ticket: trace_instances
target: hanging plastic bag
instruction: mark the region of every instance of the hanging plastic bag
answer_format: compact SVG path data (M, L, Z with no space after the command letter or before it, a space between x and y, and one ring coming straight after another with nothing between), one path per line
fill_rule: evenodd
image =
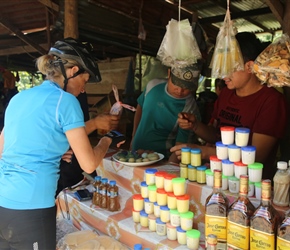
M116 100L116 103L111 107L110 114L117 115L121 115L122 113L123 107L132 111L135 112L136 110L135 108L129 105L122 103L119 99L118 89L116 85L113 84L112 87L112 91L113 89L114 96Z
M202 57L195 38L193 34L191 25L187 19L181 21L177 21L173 19L171 19L166 27L166 33L163 39L157 54L157 58L165 65L169 67L173 65L178 65L182 67L185 67L196 63L198 59Z
M253 71L256 75L262 82L262 83L266 83L269 87L275 87L290 86L290 39L287 34L283 34L282 36L278 38L265 49L259 55L254 62Z
M225 17L223 25L221 27L216 39L216 43L214 51L210 65L210 68L212 68L211 75L212 78L219 78L221 79L230 76L234 71L244 70L244 64L243 57L241 53L239 45L235 37L236 33L236 30L231 20L229 8L229 0L228 2L228 6Z

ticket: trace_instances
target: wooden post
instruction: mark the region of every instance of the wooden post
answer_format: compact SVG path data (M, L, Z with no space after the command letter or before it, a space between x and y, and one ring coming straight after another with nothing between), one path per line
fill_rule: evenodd
M64 13L64 38L71 37L76 39L79 37L78 26L78 0L65 0Z

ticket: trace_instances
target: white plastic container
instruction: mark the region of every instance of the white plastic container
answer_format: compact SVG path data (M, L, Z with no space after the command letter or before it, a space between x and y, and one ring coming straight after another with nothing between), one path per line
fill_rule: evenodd
M210 187L213 187L214 177L214 173L210 170L212 169L207 169L206 171L205 169L206 179L206 185Z
M256 199L262 200L261 199L261 182L256 182L254 183L255 189L255 195Z
M255 192L255 187L254 182L249 181L248 192L248 196L250 197L254 196Z
M248 144L249 139L250 129L242 127L238 127L236 128L235 129L235 144L240 147L247 146Z
M247 175L248 173L248 168L246 164L244 164L240 161L238 162L234 162L234 170L235 176L236 178L240 178L240 175Z
M173 209L171 210L170 211L170 221L171 225L172 225L176 227L180 226L180 214L177 209Z
M251 164L255 162L256 148L255 146L244 146L246 147L241 147L241 155L242 163L247 164L247 165Z
M227 145L234 144L235 134L235 127L229 126L224 126L220 128L221 134L221 140L223 144Z
M234 174L234 163L230 161L227 159L223 160L222 161L222 174L226 176L233 176Z
M241 148L238 146L234 144L230 144L232 145L228 145L228 159L233 162L236 162L241 161Z
M218 142L216 142L216 154L217 158L221 160L229 158L228 157L228 146L224 144L220 141Z
M229 190L230 192L235 194L239 193L239 188L240 184L239 181L240 183L239 179L234 176L230 176L229 178L228 176L228 180Z
M222 175L222 190L224 191L228 189L228 176Z
M177 232L176 227L169 223L166 224L167 232L167 237L169 240L173 240L173 241L177 240Z
M262 181L262 177L263 165L264 164L256 162L252 164L249 164L248 167L248 171L249 181L254 182L260 182Z
M215 169L220 170L222 170L222 164L221 160L216 157L218 156L212 155L214 156L210 156L210 168L213 173Z

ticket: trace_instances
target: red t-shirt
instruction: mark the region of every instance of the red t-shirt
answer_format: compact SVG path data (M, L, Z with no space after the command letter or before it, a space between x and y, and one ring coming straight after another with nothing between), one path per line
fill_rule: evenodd
M230 90L227 88L223 88L216 102L212 116L212 118L218 120L218 128L225 126L244 127L249 128L251 132L249 144L251 144L251 138L253 133L263 134L279 138L283 137L286 131L286 126L287 110L286 101L284 95L275 89L274 88L270 88L264 85L262 89L251 95L244 97L238 97L235 92L235 90ZM269 161L263 165L272 165L272 168L276 169L277 168L273 165L275 160L276 152L273 152L273 155L269 156Z

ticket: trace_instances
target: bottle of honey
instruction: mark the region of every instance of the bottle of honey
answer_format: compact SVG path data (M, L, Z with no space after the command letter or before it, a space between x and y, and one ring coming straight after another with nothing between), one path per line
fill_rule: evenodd
M111 211L117 211L119 209L118 192L118 187L115 180L111 180L110 183L110 185L107 192L108 200L108 210Z

